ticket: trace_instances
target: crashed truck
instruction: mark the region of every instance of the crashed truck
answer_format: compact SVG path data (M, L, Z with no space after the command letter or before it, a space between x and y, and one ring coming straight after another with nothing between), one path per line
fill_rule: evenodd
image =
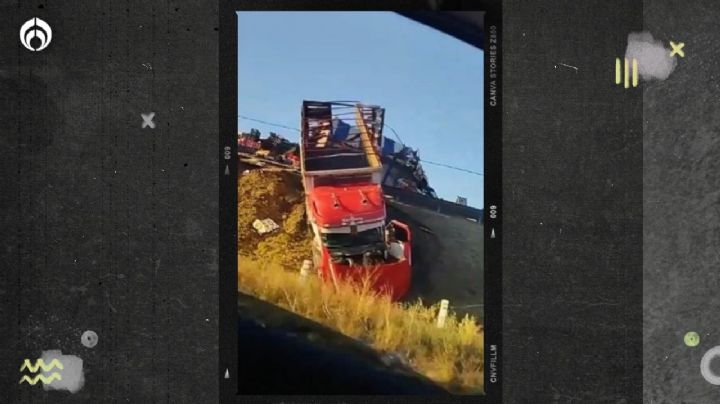
M382 163L378 148L381 143L384 115L384 108L353 102L332 102L304 101L302 107L300 151L300 168L304 187L308 223L313 236L313 264L321 280L336 284L341 280L360 281L369 275L374 290L391 295L391 300L398 300L408 292L411 279L411 232L407 225L395 220L387 222L385 201L381 185ZM352 130L337 131L344 127Z

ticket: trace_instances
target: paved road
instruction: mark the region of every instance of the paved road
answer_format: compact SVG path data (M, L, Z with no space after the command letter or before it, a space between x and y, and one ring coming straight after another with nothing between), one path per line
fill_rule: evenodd
M388 217L407 223L411 228L413 239L413 276L411 289L407 300L415 300L420 297L426 303L434 303L444 298L450 301L451 308L455 307L458 313L469 313L479 318L483 318L484 281L483 268L484 245L482 224L460 217L443 215L430 210L391 201L388 205Z

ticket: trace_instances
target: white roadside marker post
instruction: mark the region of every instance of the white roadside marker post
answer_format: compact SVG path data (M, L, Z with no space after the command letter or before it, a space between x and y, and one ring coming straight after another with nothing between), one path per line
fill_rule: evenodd
M442 328L444 327L448 312L449 302L447 299L442 299L440 303L440 309L438 314L437 325L438 328Z
M300 270L300 274L302 279L306 279L309 274L311 269L312 264L312 260L304 260Z

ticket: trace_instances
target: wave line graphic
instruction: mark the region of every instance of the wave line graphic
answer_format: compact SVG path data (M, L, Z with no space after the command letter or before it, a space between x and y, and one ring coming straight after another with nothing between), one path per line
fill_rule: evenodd
M18 384L22 384L23 381L27 381L31 385L35 385L38 381L42 381L44 385L45 384L49 384L56 380L62 380L61 376L58 372L53 372L49 377L45 377L42 373L32 378L28 377L30 376L25 375L21 378Z
M38 359L34 366L29 359L25 359L20 369L20 372L27 368L32 373L36 373L40 367L45 372L52 370L56 367L62 370L64 368L61 362L57 359L53 359L49 364L45 364L44 359Z

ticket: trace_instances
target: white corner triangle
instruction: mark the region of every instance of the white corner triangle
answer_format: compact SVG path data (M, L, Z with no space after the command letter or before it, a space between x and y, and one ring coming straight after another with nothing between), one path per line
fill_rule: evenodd
M225 379L229 379L230 377L229 373L229 369L226 368L225 374L224 377Z

